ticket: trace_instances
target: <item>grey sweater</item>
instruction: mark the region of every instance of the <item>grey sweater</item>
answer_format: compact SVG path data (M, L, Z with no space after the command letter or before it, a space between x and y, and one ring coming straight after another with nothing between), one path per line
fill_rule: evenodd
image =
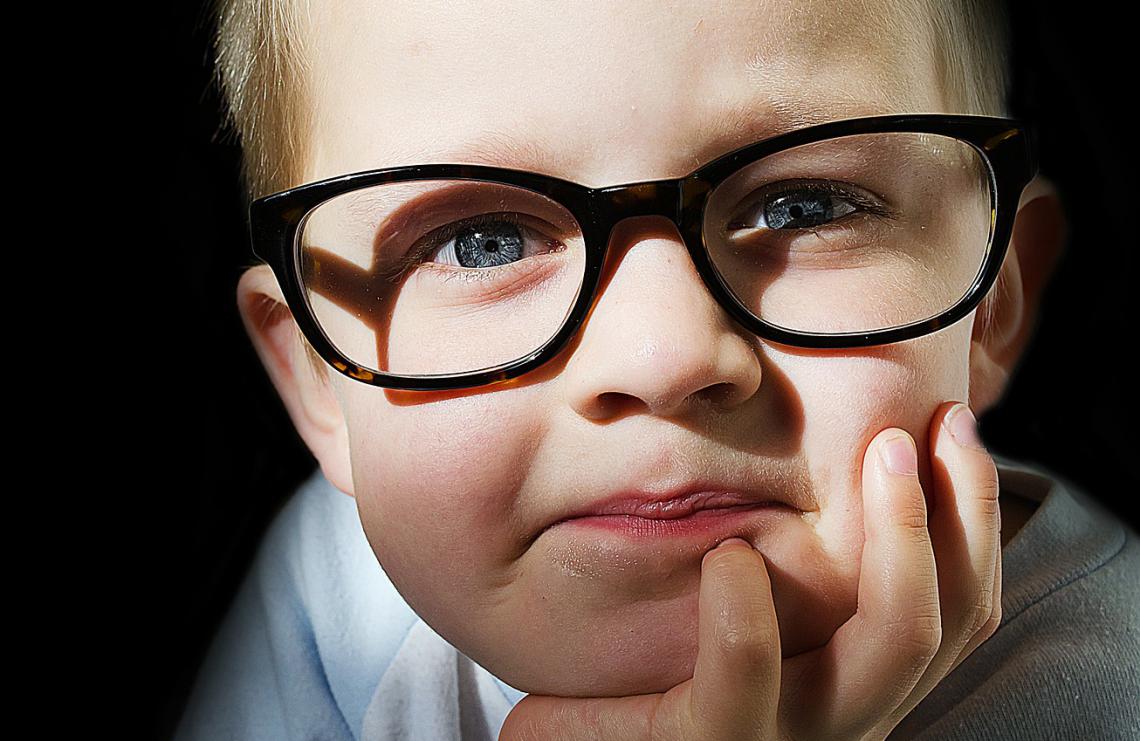
M1069 482L1038 468L996 456L1002 492L1012 491L1042 504L1003 550L1002 621L997 631L945 678L894 730L888 739L1140 739L1140 544L1134 531Z
M302 486L275 521L206 658L179 729L177 739L338 739L495 740L507 713L524 696L447 643L411 610L384 574L364 536L353 500L332 487L318 472ZM897 726L889 739L1140 739L1140 547L1135 533L1074 487L1041 470L996 456L1002 489L1042 503L1003 551L1003 619L999 629L952 672Z

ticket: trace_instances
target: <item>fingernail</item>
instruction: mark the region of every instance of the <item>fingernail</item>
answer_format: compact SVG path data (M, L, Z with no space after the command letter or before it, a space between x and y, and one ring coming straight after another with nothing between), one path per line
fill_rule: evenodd
M917 475L917 453L913 442L907 434L901 433L886 440L880 447L880 454L887 467L892 473L900 475Z
M950 410L944 423L951 435L959 445L984 450L984 445L978 434L976 421L970 410L966 404L960 403Z

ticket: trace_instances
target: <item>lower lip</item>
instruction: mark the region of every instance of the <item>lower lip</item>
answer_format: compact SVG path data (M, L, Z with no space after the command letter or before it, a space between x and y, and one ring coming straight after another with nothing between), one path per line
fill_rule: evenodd
M649 539L679 537L690 535L706 535L711 531L726 530L735 525L754 521L758 515L783 515L795 510L782 503L764 503L704 509L683 517L670 519L641 517L630 515L602 515L579 517L563 521L558 525L586 528L614 533L633 538Z

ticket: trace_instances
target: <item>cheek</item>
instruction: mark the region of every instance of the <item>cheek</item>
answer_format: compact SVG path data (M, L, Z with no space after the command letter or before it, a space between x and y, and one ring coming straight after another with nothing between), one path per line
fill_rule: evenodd
M819 534L824 547L845 562L861 547L863 538L862 507L862 459L873 437L888 427L899 427L913 435L922 459L929 451L929 424L936 409L947 400L968 400L969 376L968 352L972 322L964 320L935 334L904 343L829 355L772 355L771 360L787 376L802 408L803 430L801 450L816 488L822 498Z
M809 387L818 390L818 399L834 404L835 412L824 418L855 414L867 419L883 414L906 416L926 412L927 402L945 394L965 394L968 388L968 357L970 322L964 320L937 333L906 342L851 352L819 363L807 363L802 375L809 379Z
M350 391L344 399L357 504L366 535L383 568L406 600L422 615L495 598L493 581L513 554L512 506L538 442L542 437L540 404L533 389L523 388L475 394L406 405L391 404L380 390L366 388Z
M773 359L789 376L801 400L805 422L805 452L810 459L835 461L835 456L855 454L858 463L866 446L877 433L888 427L900 427L911 433L919 443L924 439L932 415L940 404L948 400L966 400L968 393L968 357L970 322L962 321L937 333L907 342L828 356L802 357L787 355Z

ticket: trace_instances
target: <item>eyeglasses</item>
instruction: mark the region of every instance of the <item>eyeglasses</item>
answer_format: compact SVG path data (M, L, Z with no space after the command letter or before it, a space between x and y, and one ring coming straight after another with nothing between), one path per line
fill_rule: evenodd
M432 164L386 168L322 180L259 199L249 206L253 252L272 267L300 329L316 352L339 372L370 385L411 390L459 389L499 383L520 376L553 359L580 328L595 300L612 228L624 217L665 215L674 223L704 284L723 309L745 329L766 340L806 348L854 348L900 342L940 330L973 311L994 284L1006 252L1021 191L1038 170L1028 129L1017 120L978 116L907 114L841 120L799 129L736 149L680 178L594 188L534 172L468 164Z

